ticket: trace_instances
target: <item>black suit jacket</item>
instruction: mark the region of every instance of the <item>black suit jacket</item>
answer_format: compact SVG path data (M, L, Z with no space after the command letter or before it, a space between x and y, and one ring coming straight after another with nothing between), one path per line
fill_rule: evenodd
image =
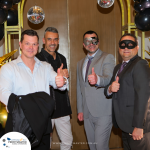
M44 92L36 92L34 93L29 93L31 94L17 96L14 94L13 93L10 95L7 107L9 112L8 114L8 118L6 124L5 131L6 133L10 132L15 131L19 132L25 135L29 138L29 141L31 138L31 146L34 147L38 145L40 143L43 136L52 132L51 119L50 117L53 111L54 107L54 102L49 94L48 94ZM32 133L33 131L33 135ZM34 137L35 135L35 139Z
M113 122L115 127L119 127L122 131L129 133L132 133L134 127L141 128L145 129L144 132L149 132L150 130L148 126L147 128L148 122L146 123L146 117L148 117L147 113L148 105L148 101L150 93L150 88L149 84L150 78L150 70L147 61L136 55L136 56L131 59L125 67L123 71L120 73L119 78L120 87L118 92L112 94L113 106ZM113 74L113 76L110 83L105 89L105 95L108 97L107 92L109 85L111 85L113 81L115 81L117 71L118 71L121 65L122 64L120 64L115 67Z

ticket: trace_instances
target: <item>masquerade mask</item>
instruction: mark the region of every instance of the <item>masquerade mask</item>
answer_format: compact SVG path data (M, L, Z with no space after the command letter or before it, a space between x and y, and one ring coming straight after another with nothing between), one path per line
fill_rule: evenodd
M98 39L95 37L91 37L89 38L85 38L84 40L84 44L87 46L91 44L96 45L98 44Z
M131 40L124 40L119 42L119 47L122 49L129 48L127 49L132 49L136 47L137 45L137 43Z

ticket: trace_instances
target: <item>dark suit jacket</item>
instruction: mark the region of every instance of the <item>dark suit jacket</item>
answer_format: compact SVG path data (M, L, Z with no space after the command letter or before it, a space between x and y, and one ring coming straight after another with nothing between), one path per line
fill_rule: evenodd
M47 134L50 134L52 130L51 125L50 127L51 122L50 117L53 111L54 107L54 102L51 97L51 96L44 92L35 92L37 93L32 93L30 94L17 96L14 94L13 93L10 95L7 107L9 112L8 114L8 118L6 124L5 131L6 133L10 132L15 131L19 132L25 135L30 139L28 140L32 139L31 146L34 147L38 145L41 141L42 137ZM32 133L33 131L33 135Z
M147 115L148 101L150 93L150 88L149 84L150 78L150 70L147 61L142 59L138 56L137 55L131 59L120 74L119 77L120 88L118 92L112 94L113 106L113 122L115 127L119 127L122 131L129 133L132 133L134 127L146 129L145 130L144 132L148 132L148 129L150 132L150 128L145 127L149 124L147 123L146 122L145 124ZM105 89L105 95L108 97L107 92L109 85L111 85L113 81L115 81L117 71L118 71L121 65L122 64L120 64L115 67L111 81L107 87Z

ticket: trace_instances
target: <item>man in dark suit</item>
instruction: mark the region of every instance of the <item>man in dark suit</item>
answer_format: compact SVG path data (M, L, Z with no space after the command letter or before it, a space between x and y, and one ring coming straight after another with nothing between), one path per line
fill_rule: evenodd
M118 64L114 69L113 76L109 85L105 89L105 96L113 96L112 101L113 99L113 123L115 127L119 127L122 131L122 135L124 150L150 150L150 127L149 115L148 109L150 90L149 84L150 78L150 72L149 67L147 61L143 59L137 55L139 47L137 42L137 38L131 34L126 34L121 37L119 44L119 52L123 60L122 64Z

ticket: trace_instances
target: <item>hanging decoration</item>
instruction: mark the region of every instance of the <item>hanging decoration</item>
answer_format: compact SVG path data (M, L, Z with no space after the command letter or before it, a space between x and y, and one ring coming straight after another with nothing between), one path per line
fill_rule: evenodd
M34 24L38 24L42 22L44 20L45 16L45 14L42 8L38 6L34 6L30 8L27 14L27 17L30 22Z
M108 8L112 6L114 4L114 0L97 0L98 5L104 8Z

